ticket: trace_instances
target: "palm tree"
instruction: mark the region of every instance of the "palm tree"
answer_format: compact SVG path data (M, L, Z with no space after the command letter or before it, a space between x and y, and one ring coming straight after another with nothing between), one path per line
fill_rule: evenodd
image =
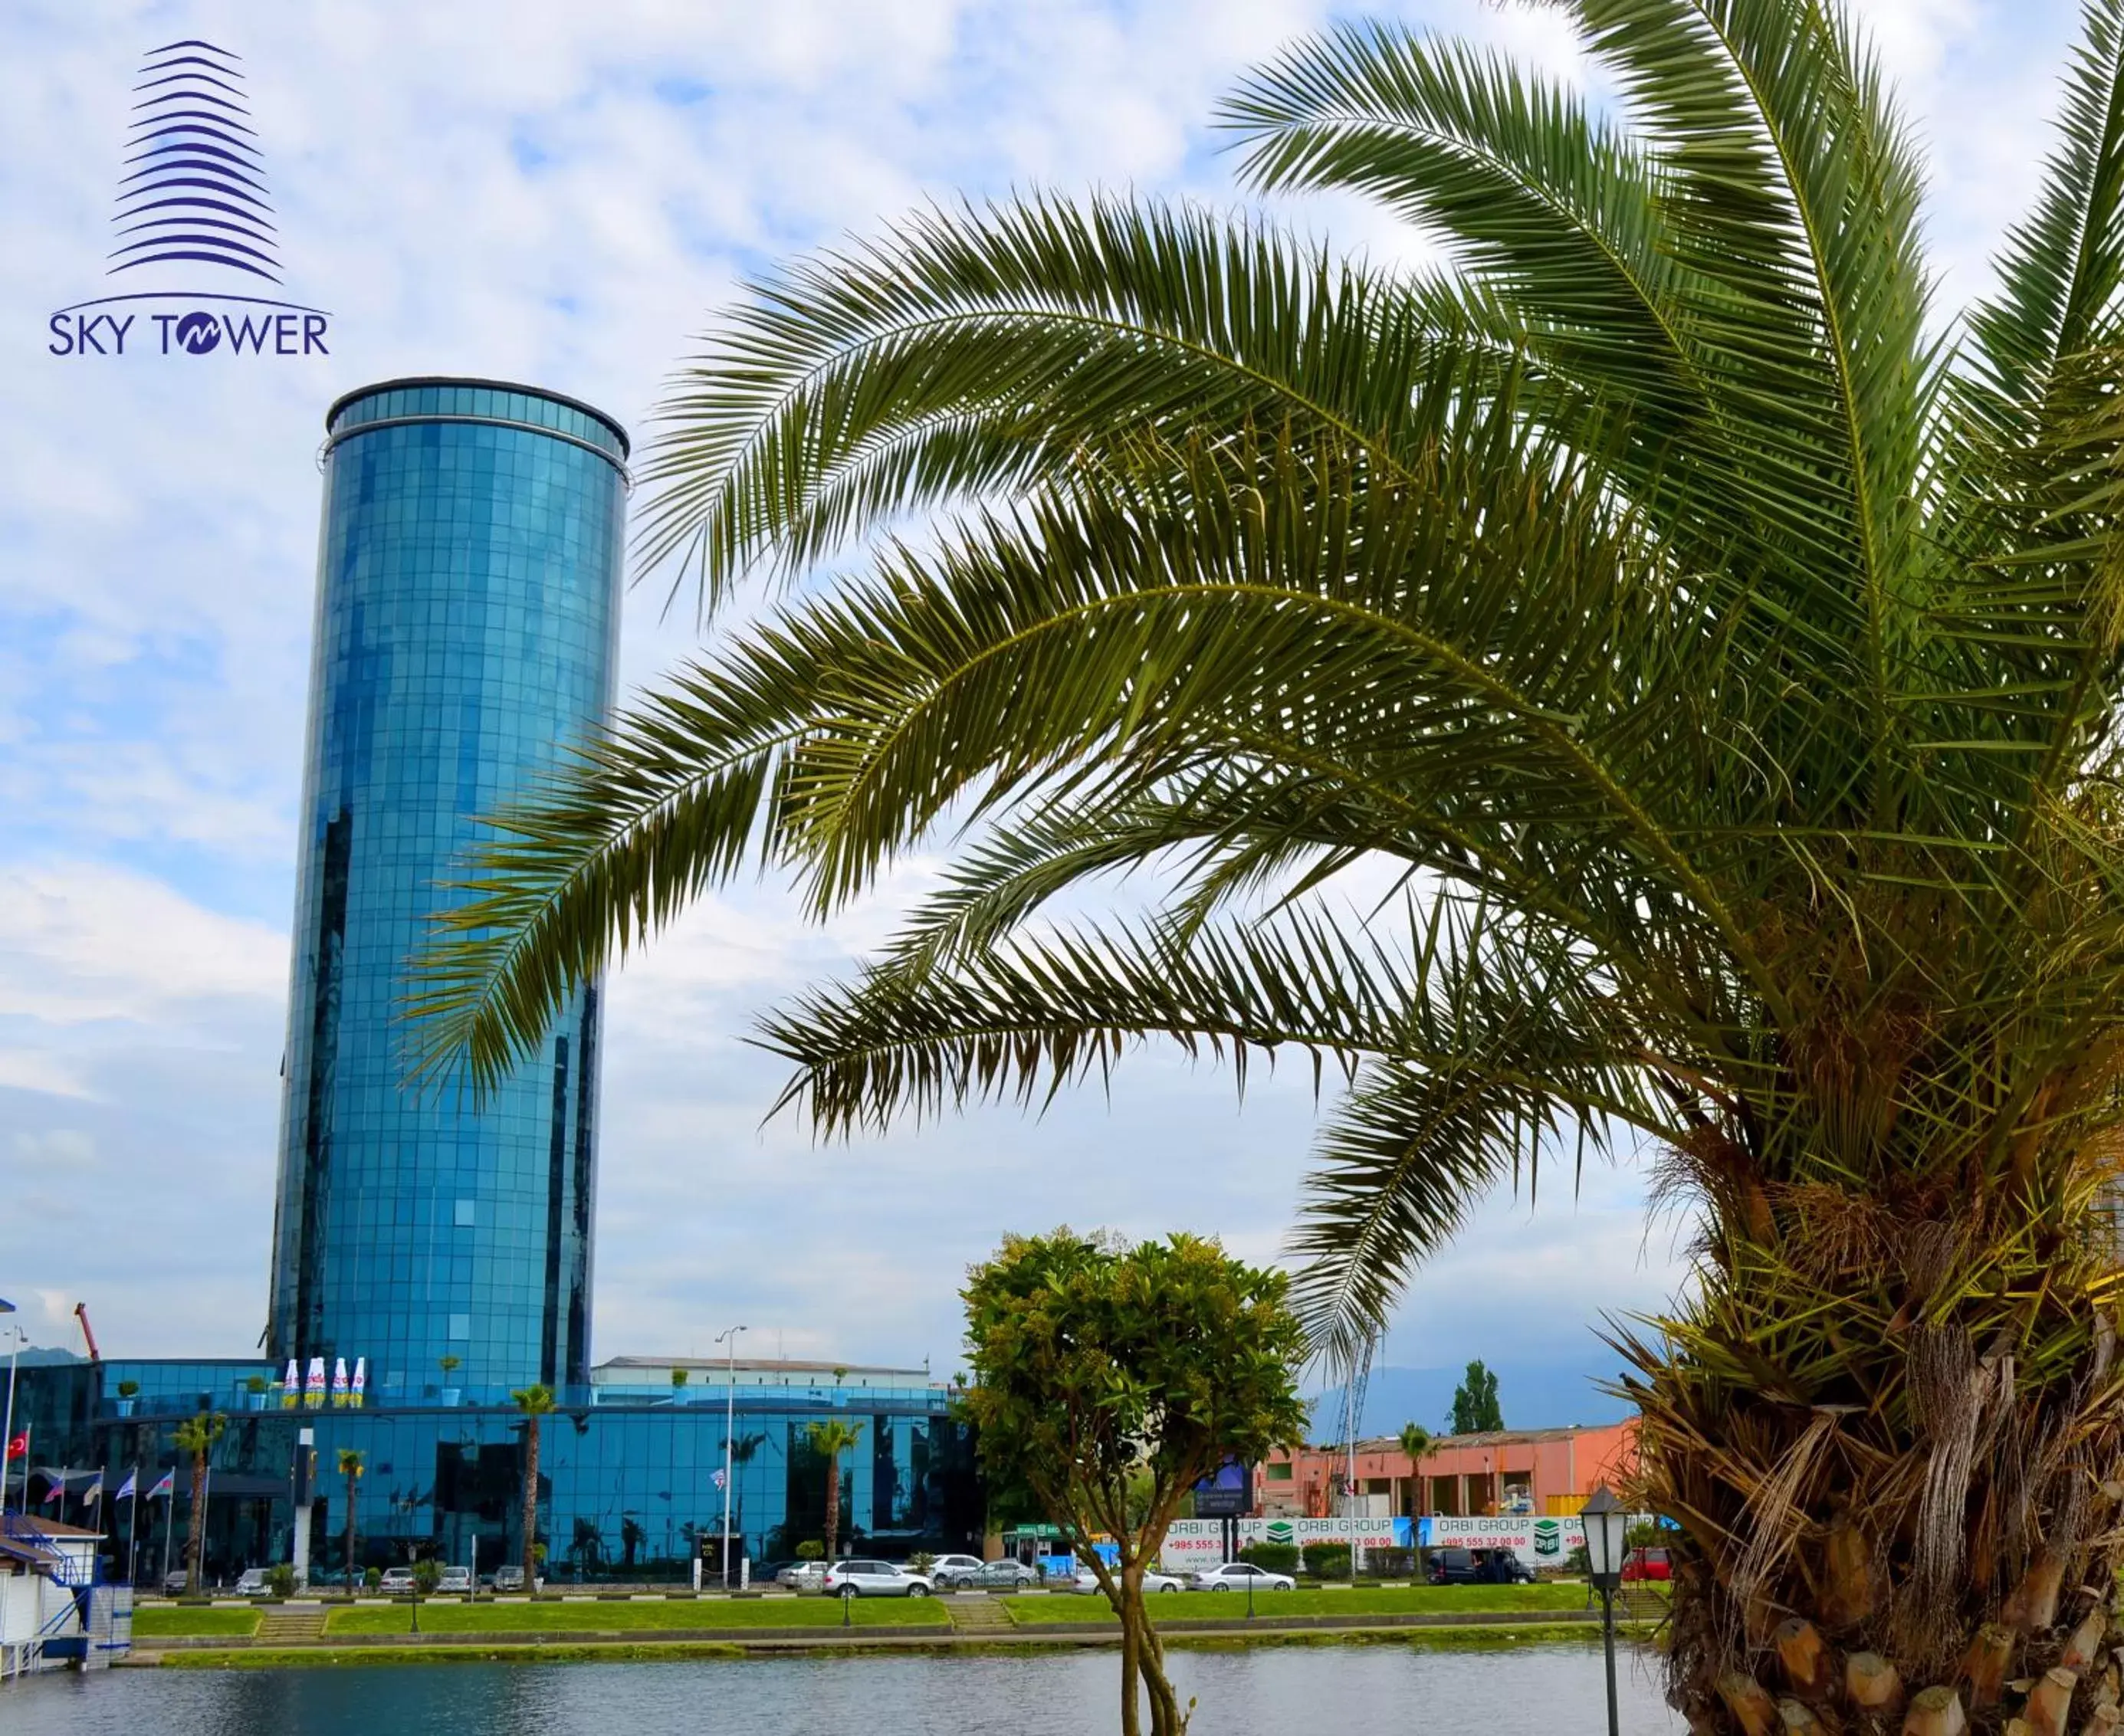
M1404 1424L1398 1433L1398 1444L1411 1462L1410 1485L1412 1494L1411 1514L1420 1513L1425 1510L1420 1462L1431 1451L1433 1438L1427 1429L1412 1421Z
M226 1429L228 1419L223 1413L200 1412L177 1424L172 1435L176 1449L190 1456L191 1462L190 1504L187 1542L185 1553L187 1594L195 1596L200 1592L204 1538L206 1518L206 1487L212 1449Z
M421 985L431 1067L465 1060L483 1088L537 1044L563 997L707 887L764 861L789 868L825 914L913 850L947 852L947 876L869 969L773 1016L764 1035L794 1066L784 1098L831 1133L1004 1094L1032 1102L1156 1039L1246 1064L1290 1049L1338 1079L1295 1247L1300 1301L1323 1349L1353 1366L1412 1272L1487 1190L1617 1147L1648 1154L1659 1194L1696 1226L1694 1278L1662 1319L1615 1327L1642 1417L1636 1498L1678 1522L1669 1691L1696 1729L1760 1730L1784 1679L1814 1693L1840 1651L1865 1694L1937 1691L1990 1725L2006 1676L2091 1699L2080 1588L2109 1584L2124 1536L2116 1241L2104 1209L2124 1147L2124 801L2118 795L2124 566L2115 556L2124 419L2112 387L2124 344L2124 0L2093 0L2038 200L2003 246L1996 292L1954 326L1932 317L1916 152L1869 49L1828 0L1567 0L1613 113L1501 58L1393 27L1351 28L1298 45L1247 80L1224 110L1253 187L1366 195L1444 243L1447 267L1403 271L1337 258L1259 221L1111 199L929 212L886 240L773 277L681 378L644 472L643 558L685 561L713 612L745 580L839 561L843 579L791 594L627 715L585 762L503 822ZM1163 903L1148 917L1064 922L1054 898L1140 865Z
M357 1501L359 1481L364 1473L364 1454L358 1449L341 1448L336 1456L336 1469L345 1482L345 1552L349 1597L357 1590Z
M524 1478L522 1507L522 1570L527 1588L537 1584L536 1549L542 1417L557 1408L552 1387L540 1383L510 1392L510 1399L525 1419Z
M827 1461L824 1519L825 1560L829 1563L837 1558L840 1519L840 1455L859 1444L864 1425L830 1419L811 1424L807 1429L808 1443Z

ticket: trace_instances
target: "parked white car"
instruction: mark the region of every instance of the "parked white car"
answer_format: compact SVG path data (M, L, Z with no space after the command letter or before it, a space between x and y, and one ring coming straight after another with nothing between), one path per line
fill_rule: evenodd
M798 1591L815 1591L821 1588L828 1568L825 1561L811 1560L794 1564L778 1571L775 1576L775 1584Z
M413 1571L410 1567L393 1567L384 1569L380 1576L379 1588L386 1595L410 1594L416 1589L416 1584Z
M934 1588L929 1578L881 1560L852 1558L835 1562L825 1574L823 1588L829 1595L929 1597Z
M234 1595L247 1597L263 1597L270 1594L271 1589L268 1578L268 1570L261 1568L249 1568L242 1571L233 1588Z
M1295 1579L1289 1576L1271 1573L1248 1562L1235 1561L1194 1573L1189 1582L1189 1588L1196 1591L1246 1590L1250 1584L1255 1591L1288 1591L1295 1589Z
M437 1587L438 1593L443 1594L468 1594L474 1589L470 1568L463 1566L451 1566L443 1569Z
M1183 1577L1147 1569L1143 1577L1143 1588L1145 1593L1178 1592L1187 1588L1187 1580ZM1096 1575L1088 1568L1080 1568L1067 1588L1082 1594L1099 1594L1102 1589Z
M928 1574L938 1588L949 1588L963 1583L970 1583L971 1576L979 1573L985 1565L980 1558L965 1554L947 1554L934 1558Z

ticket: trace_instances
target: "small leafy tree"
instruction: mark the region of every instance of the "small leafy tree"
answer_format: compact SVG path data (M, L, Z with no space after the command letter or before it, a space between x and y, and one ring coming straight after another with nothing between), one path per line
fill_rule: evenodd
M1182 1736L1188 1720L1165 1673L1162 1643L1148 1618L1142 1577L1158 1558L1168 1527L1191 1487L1229 1457L1252 1464L1301 1437L1307 1414L1296 1391L1304 1335L1286 1304L1286 1278L1230 1260L1216 1243L1183 1234L1129 1248L1061 1230L1043 1238L1011 1238L965 1288L969 1359L975 1379L965 1406L977 1427L980 1457L993 1489L1026 1494L1063 1529L1122 1624L1122 1736L1140 1736L1141 1693L1148 1691L1152 1736ZM1092 1547L1095 1532L1114 1540L1117 1561L1110 1568Z
M674 1391L686 1387L688 1383L689 1372L683 1368L674 1368L670 1373L670 1384Z
M552 1388L542 1383L511 1391L511 1400L525 1419L525 1464L522 1505L523 1571L528 1587L535 1582L538 1558L536 1546L542 1417L557 1408Z
M442 1563L433 1556L425 1556L415 1560L411 1569L416 1597L432 1597L439 1587L443 1574Z
M840 1515L840 1456L860 1443L863 1425L834 1419L811 1424L806 1433L811 1446L827 1459L825 1507L825 1550L827 1559L834 1559L838 1546Z
M186 1549L187 1595L196 1595L200 1593L205 1518L205 1487L211 1450L225 1429L228 1418L220 1412L200 1413L186 1419L173 1432L176 1448L191 1458L191 1502Z
M355 1588L356 1569L356 1516L358 1483L364 1470L364 1456L359 1450L342 1447L337 1454L336 1468L346 1482L346 1508L345 1529L347 1583L350 1596Z
M800 1560L809 1561L824 1559L826 1552L825 1544L819 1539L806 1539L796 1545L795 1553Z
M453 1373L461 1364L461 1358L453 1354L445 1354L438 1358L438 1365L443 1377L443 1385L448 1386Z
M137 1380L124 1379L117 1383L116 1391L119 1397L129 1400L136 1397L140 1390L140 1384Z
M282 1562L272 1565L267 1571L267 1583L272 1596L276 1598L285 1599L292 1596L297 1588L296 1575L292 1563Z
M1468 1363L1464 1378L1453 1397L1450 1422L1454 1435L1501 1430L1505 1426L1499 1401L1497 1377L1478 1358Z

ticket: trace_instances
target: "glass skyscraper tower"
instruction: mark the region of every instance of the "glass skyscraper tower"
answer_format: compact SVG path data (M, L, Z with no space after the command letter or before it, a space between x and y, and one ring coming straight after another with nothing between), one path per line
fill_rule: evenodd
M487 815L521 794L607 717L613 696L628 444L618 425L583 404L531 388L472 380L408 378L350 393L329 411L315 631L308 724L268 1340L274 1358L366 1358L374 1402L406 1402L442 1386L483 1392L535 1382L573 1386L587 1381L599 1052L598 990L580 991L530 1059L476 1109L458 1089L414 1091L405 1083L404 969Z

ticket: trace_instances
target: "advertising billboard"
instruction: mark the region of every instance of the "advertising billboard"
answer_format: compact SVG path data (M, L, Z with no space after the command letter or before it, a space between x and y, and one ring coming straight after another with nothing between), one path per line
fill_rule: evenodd
M1253 1507L1251 1466L1229 1460L1214 1475L1198 1482L1194 1487L1194 1516L1200 1520L1246 1517Z

